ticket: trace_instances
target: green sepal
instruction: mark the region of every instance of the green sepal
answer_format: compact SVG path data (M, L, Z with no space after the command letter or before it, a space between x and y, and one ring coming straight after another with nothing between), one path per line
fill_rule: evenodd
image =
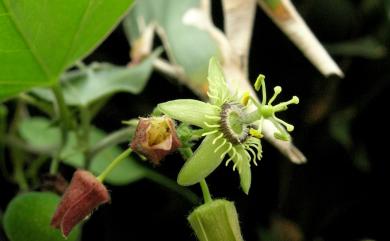
M219 116L219 112L218 108L210 104L202 102L197 100L187 99L179 99L176 100L165 102L158 105L158 109L163 113L167 115L172 118L188 124L197 126L206 129L208 128L205 122L211 123L210 119L207 119L206 116Z
M214 98L210 98L210 103L218 105L222 105L224 101L228 99L231 94L226 84L225 78L223 72L223 71L216 57L212 57L210 60L209 65L208 75L209 89L209 94L218 97L218 100ZM218 101L220 102L222 103L218 103Z
M239 224L238 215L234 203L226 200L216 200L204 204L198 207L189 215L188 220L190 224L196 235L200 241L243 241Z
M237 168L239 172L240 180L240 185L244 193L248 195L251 184L251 174L250 163L251 159L250 158L246 153L245 149L241 146L236 148L239 155L240 154L242 156L243 160L242 159L240 165L237 165Z
M222 161L224 156L221 156L225 150L221 147L216 153L215 151L221 142L221 139L214 144L211 142L216 138L216 134L213 134L206 137L190 159L188 159L180 171L177 180L178 184L183 186L187 186L195 184L199 182L205 178L211 173L219 166Z

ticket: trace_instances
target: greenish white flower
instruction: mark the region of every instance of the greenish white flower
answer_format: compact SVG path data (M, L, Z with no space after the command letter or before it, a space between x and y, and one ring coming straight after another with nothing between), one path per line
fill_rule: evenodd
M196 184L206 177L216 169L227 155L226 165L233 161L233 170L238 170L241 181L241 186L244 192L248 194L251 183L251 163L258 165L256 161L261 159L262 155L262 148L260 139L262 135L261 131L264 118L286 126L288 131L292 131L291 125L277 118L274 113L287 109L287 104L298 103L298 98L294 97L289 101L272 106L272 104L276 97L281 92L281 87L275 87L275 94L266 104L266 97L264 81L264 77L260 75L255 85L256 90L262 88L263 99L261 104L246 94L240 99L237 94L232 94L227 87L222 70L215 58L211 58L209 66L208 78L209 84L209 89L208 93L209 99L208 103L190 99L182 99L165 102L158 105L159 110L172 118L191 125L201 128L202 134L205 138L194 153L194 155L187 160L180 172L177 180L180 185L186 186ZM284 137L285 130L278 125L279 132L276 136ZM250 111L248 102L250 100L256 107L255 111ZM259 123L257 126L253 123Z

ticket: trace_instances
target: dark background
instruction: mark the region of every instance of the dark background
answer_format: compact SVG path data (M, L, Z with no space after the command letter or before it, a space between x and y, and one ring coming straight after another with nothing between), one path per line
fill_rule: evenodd
M208 179L209 186L214 197L223 197L235 201L239 214L244 239L248 241L265 240L265 233L273 232L280 235L286 235L282 241L294 240L294 234L298 233L304 235L305 240L319 241L324 240L361 240L367 238L378 240L388 240L388 201L384 200L389 189L388 146L388 100L390 73L390 59L386 57L374 59L338 55L334 57L345 73L345 78L323 77L262 11L258 8L250 56L250 76L253 81L260 72L267 76L268 86L283 85L282 98L286 99L292 95L298 95L301 101L298 106L293 106L283 117L295 124L294 141L307 157L307 164L298 166L291 163L269 144L263 142L264 156L258 167L252 167L252 187L248 197L239 188L238 175L222 165ZM82 240L107 241L136 240L195 240L185 216L193 209L193 205L175 193L147 180L142 180L131 185L120 187L109 186L112 197L112 205L105 205L98 210L85 225ZM383 3L379 1L330 0L326 1L301 0L294 2L300 12L317 37L326 45L371 36L389 48L390 27ZM93 122L106 131L112 131L121 127L121 120L148 115L157 103L176 98L197 98L187 88L154 72L145 90L141 95L117 94L106 106ZM106 61L123 65L128 63L128 43L120 26L86 61ZM157 170L174 179L183 163L178 154L169 157ZM347 123L353 142L348 146L343 145L330 131L330 126ZM2 181L1 206L2 210L15 193L15 187ZM220 1L213 1L214 20L219 27L223 26ZM354 108L355 115L337 119L344 110ZM201 196L198 186L193 186L192 190ZM364 7L367 2L375 3L372 8Z

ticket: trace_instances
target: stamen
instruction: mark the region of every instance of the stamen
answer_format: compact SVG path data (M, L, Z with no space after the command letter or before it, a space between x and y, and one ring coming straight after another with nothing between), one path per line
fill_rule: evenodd
M273 107L275 112L278 112L286 110L288 107L288 105L293 104L298 104L299 102L299 98L297 96L293 96L289 101L283 102L278 104Z
M257 78L254 84L254 87L256 91L259 91L261 86L264 82L265 76L261 74L257 77Z
M275 116L274 115L275 120L282 124L286 127L287 131L290 132L294 130L294 126L280 119Z
M250 96L248 91L244 93L241 99L241 101L242 105L247 106L249 101L249 98Z
M276 86L275 88L274 86L274 94L270 99L268 102L268 105L271 105L278 95L281 93L282 89L280 86Z
M249 132L250 135L260 139L261 138L263 137L262 133L252 128L251 129L250 127Z

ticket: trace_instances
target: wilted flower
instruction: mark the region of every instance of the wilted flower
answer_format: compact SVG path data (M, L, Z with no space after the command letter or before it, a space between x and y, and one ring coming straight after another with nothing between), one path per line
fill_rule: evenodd
M136 130L135 134L130 146L136 152L145 156L157 166L163 158L167 155L171 153L181 146L180 141L176 134L175 125L171 118L165 116L160 117L140 118Z
M194 184L199 182L206 177L220 165L226 155L229 155L226 165L231 161L234 163L233 170L237 169L239 173L241 181L241 186L245 194L249 192L251 181L251 174L250 165L251 161L256 165L256 160L260 160L262 156L262 149L260 139L262 136L262 127L264 118L274 122L278 128L279 132L274 135L280 139L286 139L287 134L280 124L286 126L288 131L292 131L293 127L289 124L276 117L274 113L288 109L286 105L298 103L298 99L295 95L290 101L280 103L274 106L272 104L276 97L281 91L281 87L278 86L274 88L275 93L267 103L264 79L264 75L260 75L255 84L255 88L258 92L262 86L262 103L258 103L255 99L246 94L241 99L236 95L232 95L226 84L222 70L215 58L210 59L208 78L209 84L209 103L205 103L197 100L188 99L184 99L165 102L158 105L159 110L172 118L201 128L205 137L203 141L192 157L185 163L178 176L178 183L185 186ZM254 104L250 106L255 108L255 110L250 109L248 103L249 99Z
M84 170L77 170L74 174L69 186L65 192L51 220L51 225L56 228L60 229L66 238L75 225L90 215L95 208L102 204L110 201L110 196L105 186L100 182L96 178L92 173Z

